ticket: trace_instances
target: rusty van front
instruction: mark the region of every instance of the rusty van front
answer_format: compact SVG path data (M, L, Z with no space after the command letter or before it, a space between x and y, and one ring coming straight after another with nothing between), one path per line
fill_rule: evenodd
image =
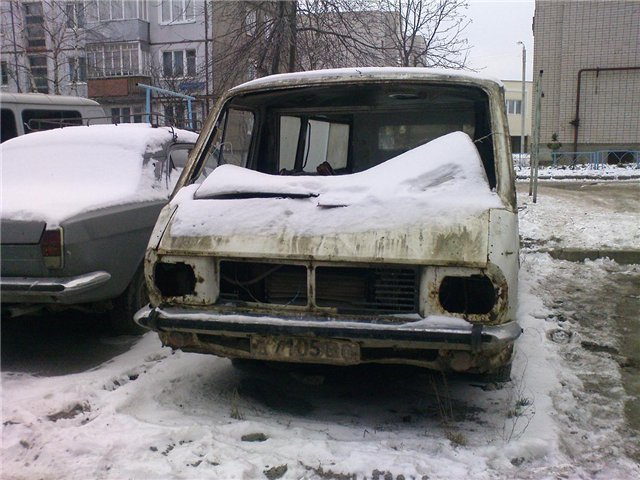
M515 341L521 331L516 321L518 258L518 228L514 183L502 87L498 82L471 75L439 70L384 68L330 70L279 75L252 81L230 90L207 121L172 199L160 215L147 250L145 271L151 303L136 315L137 323L158 332L163 343L174 348L234 358L283 362L343 365L370 363L410 364L446 371L471 372L508 378Z

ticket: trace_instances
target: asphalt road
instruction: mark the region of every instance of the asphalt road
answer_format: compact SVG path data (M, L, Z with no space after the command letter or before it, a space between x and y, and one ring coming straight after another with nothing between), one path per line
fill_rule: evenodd
M1 371L22 372L46 376L66 375L91 369L128 350L138 337L130 336L114 336L109 332L106 319L100 316L76 312L56 313L12 318L2 318L1 327Z
M640 213L640 182L636 181L621 182L613 181L596 181L587 180L583 181L539 181L537 193L538 197L551 196L561 201L564 199L572 201L583 201L591 205L597 204L611 210L613 213L635 211ZM517 181L517 194L523 197L528 195L529 189L529 181Z

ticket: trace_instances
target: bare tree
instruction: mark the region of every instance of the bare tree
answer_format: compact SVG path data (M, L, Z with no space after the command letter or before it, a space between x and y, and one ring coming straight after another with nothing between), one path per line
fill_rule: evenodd
M367 3L355 0L309 0L299 5L297 23L298 41L297 46L298 58L297 69L302 70L317 68L372 66L381 66L389 64L384 41L388 36L387 23L383 17L387 16L387 12L366 10Z
M467 0L299 0L301 1L215 2L214 17L219 31L215 38L217 46L214 52L215 72L227 82L215 82L223 88L247 79L285 71L352 66L418 66L464 68L467 60L467 41L463 35L469 20L464 16Z
M393 40L393 44L389 46L396 51L399 66L411 66L464 68L467 60L468 44L467 40L463 35L464 31L470 22L464 15L463 10L467 8L468 4L466 0L374 0L375 9L392 14L382 17Z
M42 82L52 85L54 94L61 94L63 82L68 81L74 84L79 80L78 76L82 70L86 69L86 65L79 63L79 52L84 50L83 41L86 35L83 2L71 2L59 0L44 0L40 2L28 3L14 2L13 9L19 20L18 25L21 29L23 36L23 43L26 47L22 53L27 55L27 60L23 67L26 72L31 91L38 91L44 88ZM41 74L46 71L45 77Z
M463 32L471 21L463 14L468 5L467 0L310 0L304 3L306 10L300 9L310 20L299 29L339 40L340 50L347 53L337 58L347 58L354 66L367 65L444 67L453 68L464 68L467 60L468 44Z
M214 36L213 56L214 68L214 94L219 93L230 86L251 78L295 70L296 9L297 1L241 1L239 2L213 2Z

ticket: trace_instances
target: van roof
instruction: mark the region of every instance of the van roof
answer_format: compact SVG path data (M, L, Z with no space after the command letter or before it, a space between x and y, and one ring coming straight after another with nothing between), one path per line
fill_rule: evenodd
M503 85L500 80L471 72L449 69L440 69L416 67L364 67L360 68L342 68L278 74L255 79L232 88L232 93L275 88L281 88L321 84L326 85L337 83L381 82L400 81L414 82L427 81L439 81L461 83L486 86L491 85L502 87Z
M96 106L101 106L96 101L81 97L57 95L50 95L39 93L18 93L0 92L0 103L4 104L7 103L30 104L50 105L54 106L61 105L73 105Z

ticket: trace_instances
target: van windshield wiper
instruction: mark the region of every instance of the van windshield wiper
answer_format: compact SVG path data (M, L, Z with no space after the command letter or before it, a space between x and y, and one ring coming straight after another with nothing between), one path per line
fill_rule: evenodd
M217 199L226 200L243 199L266 198L282 198L299 199L314 198L320 195L316 193L304 193L282 192L230 192L226 193L216 193L205 196L199 196L198 199Z

